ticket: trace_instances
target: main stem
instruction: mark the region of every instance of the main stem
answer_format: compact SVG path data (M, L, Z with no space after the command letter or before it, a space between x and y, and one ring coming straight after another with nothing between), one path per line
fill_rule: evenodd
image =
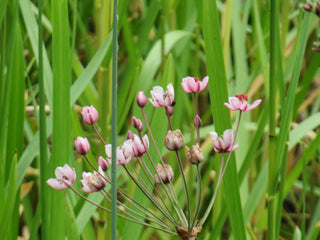
M117 133L117 44L118 22L118 1L114 0L113 23L113 40L112 45L113 43L112 54L112 164L111 168L112 172L111 197L111 216L112 240L117 240L117 186L116 180L117 176L116 169L116 147L117 141L116 143Z

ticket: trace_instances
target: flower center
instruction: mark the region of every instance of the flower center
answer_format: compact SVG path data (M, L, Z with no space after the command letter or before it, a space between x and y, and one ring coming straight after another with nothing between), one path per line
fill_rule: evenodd
M199 82L200 81L199 78L196 78L194 77L195 82Z
M235 96L241 101L243 102L244 101L248 101L248 96L244 94L236 94Z

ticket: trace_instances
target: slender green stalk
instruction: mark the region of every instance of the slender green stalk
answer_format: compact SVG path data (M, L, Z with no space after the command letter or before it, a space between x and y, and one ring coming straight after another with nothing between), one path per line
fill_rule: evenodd
M179 170L182 177L184 189L185 194L186 198L187 207L188 215L188 229L190 232L191 228L191 220L190 203L190 199L189 194L185 177L181 160L180 156L177 150L175 152L176 154Z
M43 74L43 64L42 41L42 12L43 4L42 0L38 0L38 42L39 60L38 64L39 80L39 111L40 111L39 115L40 117L39 122L39 126L40 160L40 186L41 216L42 220L41 231L41 239L49 239L49 232L48 228L50 223L49 212L49 206L50 204L48 194L48 187L46 182L48 174L48 164L47 145L46 124L45 101L45 94Z
M268 200L268 240L273 240L275 236L275 201L274 196L275 192L273 187L276 175L277 169L275 169L276 165L275 151L276 145L275 133L276 127L276 114L275 116L276 108L276 53L276 28L277 30L276 24L278 24L277 20L278 12L276 0L271 0L271 5L270 26L270 64L269 95L269 99L270 104L269 113L269 165Z
M117 185L116 160L116 150L117 140L116 142L117 136L117 53L118 41L117 37L118 31L118 1L114 0L113 19L113 39L112 46L113 44L112 53L112 110L112 174L111 201L111 212L112 218L111 216L112 224L111 222L112 232L112 240L117 240Z
M217 182L214 192L214 193L206 210L203 216L200 221L200 225L203 225L205 222L210 213L214 203L218 189L222 179L222 175L224 163L224 152L221 157L221 163L219 172L219 176Z

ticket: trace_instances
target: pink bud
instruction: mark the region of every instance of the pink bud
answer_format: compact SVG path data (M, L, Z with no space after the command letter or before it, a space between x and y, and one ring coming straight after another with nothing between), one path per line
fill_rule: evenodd
M196 128L200 127L202 122L200 117L198 116L200 115L196 115L193 122L195 127L198 127Z
M136 117L133 116L132 119L132 123L133 127L137 129L138 131L142 131L143 129L143 125L141 120L136 118Z
M138 106L142 108L146 105L147 101L147 99L143 91L140 91L137 96L137 102Z
M108 163L106 159L104 159L101 155L98 160L98 164L100 168L101 167L102 170L105 171L109 168L109 164L111 163Z
M90 145L88 140L87 138L77 137L77 139L75 141L75 147L77 152L82 155L86 155L90 149Z
M130 139L134 140L132 139L134 139L134 134L129 130L128 129L127 137L125 138Z
M95 123L98 119L98 113L96 109L91 105L92 106L89 106L83 107L81 114L82 114L83 120L86 124L91 124Z
M167 106L166 109L166 113L168 116L172 116L173 114L173 107L171 106Z

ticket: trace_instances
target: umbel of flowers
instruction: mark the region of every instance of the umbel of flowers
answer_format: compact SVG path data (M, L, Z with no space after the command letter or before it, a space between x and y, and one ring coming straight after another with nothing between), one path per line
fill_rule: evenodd
M164 142L165 147L170 151L174 152L183 184L184 198L184 205L179 201L173 184L174 174L172 167L164 161L149 125L144 109L148 101L144 93L140 91L137 96L137 103L141 110L144 123L136 117L132 117L132 125L137 130L136 134L130 131L127 134L127 138L121 145L116 147L116 164L124 170L153 206L153 208L146 207L126 193L124 189L116 188L121 200L117 200L118 215L128 220L178 236L182 239L195 239L200 232L213 206L216 195L229 162L231 154L240 146L235 141L241 118L242 113L253 109L259 105L262 100L257 100L251 105L247 103L248 99L246 95L242 94L229 98L229 102L224 105L231 110L240 112L236 130L226 129L221 137L215 132L210 132L214 151L221 155L221 167L214 192L208 205L201 204L201 182L200 165L204 158L201 148L200 135L201 118L198 114L197 103L197 94L206 88L209 78L205 77L202 81L193 77L187 77L182 80L181 87L187 93L192 94L195 108L195 116L193 121L197 134L197 138L193 146L185 146L183 135L180 129L172 129L171 117L174 113L173 107L175 95L173 85L169 84L166 91L160 85L153 88L149 102L156 108L164 108L169 126ZM81 182L82 186L81 190L86 193L99 192L106 200L111 201L111 194L106 190L106 186L112 182L108 171L111 161L111 144L107 144L97 130L95 124L98 119L98 113L94 106L83 107L82 116L84 122L92 126L105 148L106 157L100 156L96 164L92 163L86 155L90 150L90 144L87 138L78 137L75 141L76 151L83 156L92 168L93 172L83 172ZM62 167L57 167L55 171L56 178L51 178L47 182L51 187L60 190L69 188L78 195L96 206L109 212L110 210L89 200L72 186L76 178L76 174L74 169L66 164ZM190 197L190 186L187 185L182 160L180 155L184 148L187 161L197 169L196 186L196 198L192 197L192 201L196 200L195 208L191 210ZM150 143L149 138L157 153L156 159L149 154ZM202 206L204 214L199 216L200 208ZM146 134L142 133L146 130Z

